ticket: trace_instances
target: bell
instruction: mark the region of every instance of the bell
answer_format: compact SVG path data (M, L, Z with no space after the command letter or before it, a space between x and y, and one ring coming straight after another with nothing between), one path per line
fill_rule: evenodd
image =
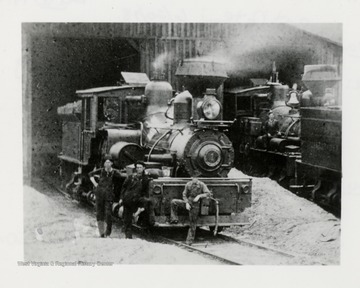
M288 102L287 101L287 106L289 106L293 108L295 108L299 106L299 101L297 95L297 93L295 92L290 92L290 97L288 98L290 98Z

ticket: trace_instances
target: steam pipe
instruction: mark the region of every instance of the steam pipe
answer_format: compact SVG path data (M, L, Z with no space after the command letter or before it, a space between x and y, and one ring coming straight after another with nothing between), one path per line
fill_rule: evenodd
M300 119L299 118L297 119L290 124L285 133L285 137L288 137L288 135L291 129L296 123L300 122Z
M165 113L165 117L168 119L173 120L175 119L170 117L168 115L169 108L170 109L173 102L175 98L174 98L170 99L170 100L168 104L168 107Z
M148 160L146 161L150 162L150 160L151 154L153 150L160 141L166 136L172 132L170 129L169 131L167 131L160 137L156 141L153 145L148 155Z
M294 141L299 141L300 143L300 137L288 137L285 139L289 140Z
M127 102L144 102L146 98L146 96L142 95L140 96L126 96L125 99Z
M142 122L138 122L140 123L140 133L141 131L140 136L140 146L143 147L143 123Z
M219 201L212 197L209 198L214 201L216 205L215 223L214 234L215 237L217 234L218 226L219 210Z
M96 131L97 122L98 116L98 98L99 97L95 96L91 99L92 101L90 108L91 107L90 125L90 128L92 132Z
M161 162L168 162L172 163L174 159L172 155L170 154L156 154L152 155L147 155L148 159L148 161Z
M116 142L121 141L132 143L141 143L142 134L142 130L128 129L120 129L122 130L116 129L108 129L107 131L108 137L112 142Z

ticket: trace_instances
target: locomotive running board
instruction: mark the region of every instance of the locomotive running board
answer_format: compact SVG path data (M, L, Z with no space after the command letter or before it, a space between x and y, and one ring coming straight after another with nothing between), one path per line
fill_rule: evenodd
M220 215L218 219L218 226L244 226L250 224L249 218L245 215L236 213L238 214L232 215ZM180 221L176 224L169 224L169 218L165 216L155 216L155 222L157 223L157 227L189 227L189 221L188 216L181 215L178 217ZM208 215L206 216L199 216L197 222L197 227L206 226L214 226L216 221L215 216L213 215Z

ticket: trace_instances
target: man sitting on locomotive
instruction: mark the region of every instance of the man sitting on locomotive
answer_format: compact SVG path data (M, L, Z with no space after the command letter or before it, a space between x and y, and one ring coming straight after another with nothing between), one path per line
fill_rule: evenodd
M135 166L136 172L128 176L123 184L120 196L119 204L124 206L123 215L125 235L127 239L132 239L132 224L133 216L137 217L141 212L145 210L147 215L146 216L147 225L151 226L155 226L155 217L153 203L149 197L148 192L149 179L145 173L145 163L141 161L136 161Z
M189 211L189 220L190 224L186 240L186 244L191 245L195 238L196 226L197 220L199 213L200 208L199 201L202 198L211 197L211 193L206 185L206 184L194 177L193 176L192 180L187 183L183 192L183 200L177 199L173 199L171 202L171 213L170 224L178 224L178 206Z
M267 137L271 138L272 137L278 134L279 130L279 124L278 119L277 121L274 114L271 110L270 112L269 110L268 119L265 124L265 130L267 134Z
M95 187L96 205L96 216L98 224L99 233L102 238L110 236L112 228L112 204L114 200L114 184L115 178L121 178L121 174L119 170L112 168L113 161L110 155L106 155L104 159L104 167L91 172L88 174L92 183ZM99 182L97 183L94 178L95 174L99 176Z

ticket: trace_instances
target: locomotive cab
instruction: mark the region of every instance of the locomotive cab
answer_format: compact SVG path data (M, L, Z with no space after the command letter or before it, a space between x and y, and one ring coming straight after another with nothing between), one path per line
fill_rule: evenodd
M138 133L130 133L135 124L134 115L143 115L145 110L144 99L144 87L130 86L125 86L96 88L77 91L77 95L81 98L81 102L76 104L81 107L81 117L73 117L70 119L71 114L76 114L75 111L67 110L59 108L58 113L65 121L63 121L63 151L59 158L64 160L82 165L94 165L102 159L98 159L104 151L100 150L98 142L105 139L100 139L106 130L105 127L124 127L127 131L126 138L135 138L136 143L140 142ZM129 108L130 102L136 104L131 106L131 111ZM76 146L76 147L69 148L69 146Z

